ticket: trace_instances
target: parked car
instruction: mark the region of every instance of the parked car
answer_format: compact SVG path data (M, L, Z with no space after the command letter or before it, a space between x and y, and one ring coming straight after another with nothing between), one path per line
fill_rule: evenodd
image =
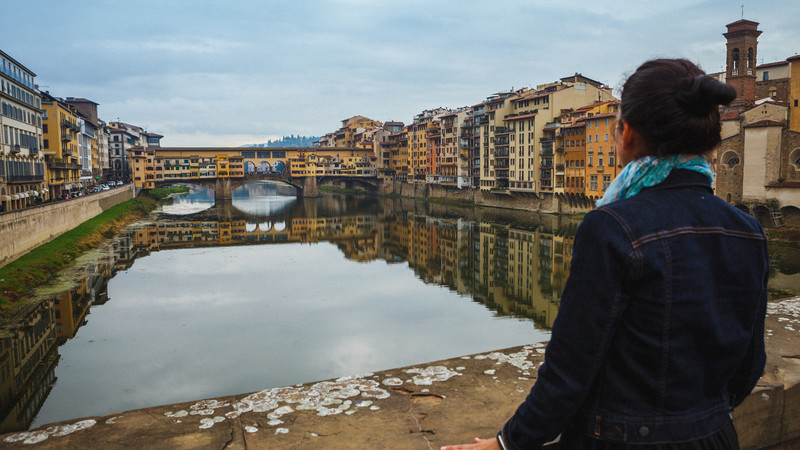
M119 180L121 181L117 181L116 184L117 186L121 186L123 185L123 181Z
M105 184L102 184L101 187L102 190L105 191L110 190L109 186Z

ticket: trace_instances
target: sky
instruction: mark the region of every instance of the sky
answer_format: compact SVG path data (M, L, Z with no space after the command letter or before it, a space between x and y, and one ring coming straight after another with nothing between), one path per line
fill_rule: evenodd
M800 1L776 0L767 4L751 0L585 1L359 0L139 0L131 2L40 0L3 0L0 9L0 48L36 74L39 87L57 97L84 97L99 104L99 117L107 122L119 120L165 136L161 146L235 146L260 143L285 135L321 135L339 129L342 120L360 114L376 120L409 122L426 108L472 106L496 92L545 84L577 72L617 89L641 62L658 57L686 57L708 72L724 71L726 24L743 18L759 22L758 64L780 61L800 53Z

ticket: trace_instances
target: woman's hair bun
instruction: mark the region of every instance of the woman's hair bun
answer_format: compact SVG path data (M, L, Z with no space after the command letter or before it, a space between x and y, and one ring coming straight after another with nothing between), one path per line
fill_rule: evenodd
M683 80L679 95L679 102L683 108L694 115L700 116L704 116L708 114L719 105L726 105L736 98L736 92L734 88L710 76L704 74L700 74L695 77L689 77Z

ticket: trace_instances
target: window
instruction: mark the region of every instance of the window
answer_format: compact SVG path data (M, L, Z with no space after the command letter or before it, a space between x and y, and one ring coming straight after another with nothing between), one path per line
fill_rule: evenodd
M608 141L609 139L609 134L607 133L605 133L605 141Z
M603 175L603 189L604 191L607 190L611 182L611 176L609 175Z
M769 79L769 71L764 71L762 81L768 81Z
M590 180L590 190L595 190L596 192L598 185L598 176L596 175L591 175Z
M796 148L790 155L789 159L792 165L794 165L795 170L800 171L800 148Z

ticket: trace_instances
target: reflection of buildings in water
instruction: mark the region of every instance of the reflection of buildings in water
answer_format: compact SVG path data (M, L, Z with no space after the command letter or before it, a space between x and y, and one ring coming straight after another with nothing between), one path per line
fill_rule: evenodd
M51 298L21 307L20 318L4 327L0 341L0 433L28 429L56 381L55 368L59 358L57 348L60 343L75 336L77 331L86 321L90 306L104 304L107 300L107 283L117 270L117 257L122 255L121 267L129 266L132 262L131 239L115 239L111 244L99 250L99 255L84 270L77 287Z
M0 433L27 429L43 404L55 381L55 367L59 357L57 351L55 310L53 301L44 301L26 308L19 322L10 326L4 330L4 337L0 339L0 421Z
M379 257L392 261L408 261L409 266L422 281L447 286L461 294L471 295L474 300L504 315L514 315L532 318L542 326L551 327L556 315L561 291L568 274L573 237L514 228L506 225L467 222L463 220L435 219L419 215L409 214L405 216L393 216L391 222L381 224Z
M221 222L203 221L164 221L137 228L130 235L133 247L130 253L142 256L163 248L177 248L191 246L206 246L288 242L305 243L328 241L336 243L345 253L346 257L359 261L369 261L377 258L377 218L373 215L355 215L351 216L318 218L294 218L288 223L282 221L276 222L249 223L244 220L237 220Z
M133 239L132 235L124 234L116 238L113 243L113 249L116 256L115 259L116 271L127 270L133 263L136 257Z
M88 314L91 303L87 287L87 278L81 278L80 286L60 294L56 296L54 300L57 337L60 340L70 339L75 336L78 329L85 324L86 315Z

